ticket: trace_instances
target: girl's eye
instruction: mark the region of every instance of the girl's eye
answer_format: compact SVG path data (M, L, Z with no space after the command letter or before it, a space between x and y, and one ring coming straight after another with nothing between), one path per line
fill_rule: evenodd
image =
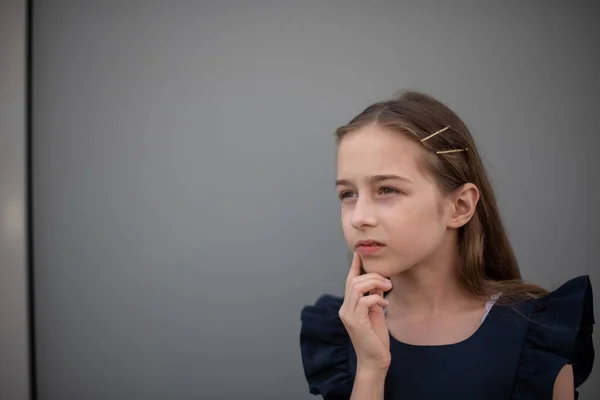
M389 187L383 187L380 189L380 193L383 194L392 194L399 193L399 191L393 188Z
M352 198L350 197L354 196L354 192L348 191L344 191L339 194L339 198L342 200L349 198Z

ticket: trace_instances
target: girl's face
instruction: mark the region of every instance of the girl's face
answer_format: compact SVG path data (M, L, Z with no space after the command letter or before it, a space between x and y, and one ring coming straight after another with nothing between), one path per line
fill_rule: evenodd
M443 196L432 178L424 173L418 162L427 153L421 144L401 134L386 129L374 123L344 136L339 145L337 159L337 192L341 200L341 217L344 235L350 249L360 253L365 272L376 272L387 277L404 271L418 264L433 262L440 257L440 249L448 246L448 233L452 210L451 200L447 196Z

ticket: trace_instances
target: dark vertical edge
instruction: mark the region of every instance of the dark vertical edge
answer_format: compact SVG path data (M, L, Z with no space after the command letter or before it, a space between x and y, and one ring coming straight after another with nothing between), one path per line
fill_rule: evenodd
M27 279L29 338L29 364L31 400L38 400L37 375L36 331L35 306L34 230L33 215L34 208L33 199L33 129L33 65L34 61L33 46L33 0L25 0L25 36L26 40L25 59L25 138L26 188L26 236Z

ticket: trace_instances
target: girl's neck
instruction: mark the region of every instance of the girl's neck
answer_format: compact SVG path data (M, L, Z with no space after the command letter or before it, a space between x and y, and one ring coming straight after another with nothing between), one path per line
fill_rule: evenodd
M462 309L472 301L464 292L460 286L451 268L446 269L432 264L416 266L400 274L390 277L393 289L387 298L390 302L389 308L393 309L396 315L400 314L427 317L442 312L450 312Z
M396 315L413 316L417 318L427 318L442 312L459 312L478 306L481 301L470 296L461 288L456 272L456 261L458 257L458 251L455 238L451 236L445 242L428 260L401 273L390 277L392 284L392 290L386 298L391 302L387 309Z

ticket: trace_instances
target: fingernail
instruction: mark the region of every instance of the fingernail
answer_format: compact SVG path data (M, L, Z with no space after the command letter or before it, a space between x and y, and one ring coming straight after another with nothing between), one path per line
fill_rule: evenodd
M389 285L392 285L392 282L388 279L386 279L386 283Z

